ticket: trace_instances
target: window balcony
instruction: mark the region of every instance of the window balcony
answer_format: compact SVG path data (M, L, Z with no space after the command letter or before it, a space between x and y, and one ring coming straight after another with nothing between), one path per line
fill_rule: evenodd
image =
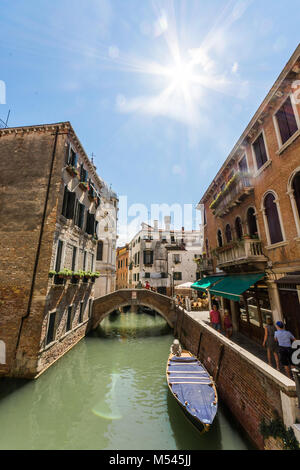
M217 258L217 267L223 269L227 267L234 266L242 264L248 264L253 266L259 269L265 269L267 261L268 261L264 254L263 254L261 241L257 239L245 239L240 241L235 241L221 248L215 249L215 255Z
M216 217L222 217L229 213L232 209L243 201L254 189L253 184L253 178L247 173L237 172L231 179L227 184L224 190L220 192L216 198L210 206L213 213Z
M196 261L200 272L204 272L211 271L213 268L213 263L211 258L199 258L195 259L195 263Z

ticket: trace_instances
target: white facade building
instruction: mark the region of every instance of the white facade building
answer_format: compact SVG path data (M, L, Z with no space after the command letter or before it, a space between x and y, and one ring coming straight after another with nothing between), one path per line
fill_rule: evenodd
M197 277L197 263L193 261L202 254L203 248L203 232L202 227L198 230L185 231L183 227L182 230L172 230L170 226L170 217L165 217L165 225L164 229L159 229L157 220L152 227L143 223L142 228L129 244L129 287L135 287L143 285L148 281L151 287L153 287L160 293L170 295L175 286L187 282L195 281Z
M101 197L101 201L97 211L96 218L98 222L97 232L98 238L98 245L96 261L96 270L100 272L100 277L96 280L95 287L95 298L108 294L116 290L116 255L117 233L118 203L118 197L116 193L111 190L102 179Z

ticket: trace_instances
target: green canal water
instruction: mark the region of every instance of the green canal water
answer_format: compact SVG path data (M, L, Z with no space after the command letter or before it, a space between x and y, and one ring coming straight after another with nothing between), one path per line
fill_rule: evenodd
M139 450L156 449L160 450L225 449L250 449L251 446L226 409L220 405L218 414L209 433L201 436L184 415L168 390L165 377L166 361L173 338L170 329L160 316L131 313L105 319L97 331L83 340L36 381L22 382L0 380L0 449L111 449L123 450L130 449Z

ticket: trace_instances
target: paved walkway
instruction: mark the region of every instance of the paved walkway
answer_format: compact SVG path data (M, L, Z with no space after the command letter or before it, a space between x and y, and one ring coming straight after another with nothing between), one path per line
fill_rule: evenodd
M267 358L267 350L257 343L253 341L246 336L239 332L234 332L230 340L266 363L268 363ZM209 311L193 311L191 312L187 312L187 314L197 321L197 320L201 320L209 324ZM275 367L275 359L273 359L273 367ZM281 372L284 373L284 369L282 368Z

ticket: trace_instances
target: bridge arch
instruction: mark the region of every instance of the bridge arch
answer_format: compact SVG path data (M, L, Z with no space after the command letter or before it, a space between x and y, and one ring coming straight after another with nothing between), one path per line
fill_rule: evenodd
M102 297L95 299L93 303L92 316L92 329L96 329L103 319L109 315L115 310L127 306L143 306L148 307L156 311L164 318L171 328L174 328L177 316L177 309L173 300L169 297L151 291L146 289L122 289Z

